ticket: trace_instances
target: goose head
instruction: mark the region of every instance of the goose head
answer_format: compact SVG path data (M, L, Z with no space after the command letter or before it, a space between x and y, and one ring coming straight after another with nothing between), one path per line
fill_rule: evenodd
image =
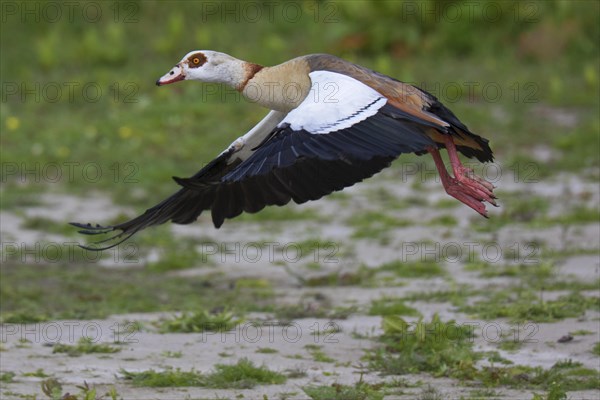
M160 86L186 80L194 80L211 83L220 83L228 85L237 89L244 83L249 72L248 63L223 53L206 50L196 50L188 53L167 73L156 81L156 85Z

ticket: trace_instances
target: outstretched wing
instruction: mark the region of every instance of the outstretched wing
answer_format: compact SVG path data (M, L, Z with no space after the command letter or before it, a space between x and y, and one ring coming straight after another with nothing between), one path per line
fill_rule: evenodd
M269 205L285 205L291 200L297 203L318 199L334 191L340 190L373 175L386 167L402 153L421 152L436 144L425 132L431 129L439 129L439 125L420 119L389 104L387 99L378 92L357 80L342 74L326 71L310 72L312 90L300 105L285 116L273 111L250 132L234 142L231 146L208 165L191 178L174 178L184 188L136 218L118 225L106 227L76 224L86 234L106 233L117 230L122 232L98 244L110 242L109 248L118 244L144 228L170 221L181 224L192 223L204 211L210 209L215 227L220 227L226 218L232 218L244 212L254 213Z

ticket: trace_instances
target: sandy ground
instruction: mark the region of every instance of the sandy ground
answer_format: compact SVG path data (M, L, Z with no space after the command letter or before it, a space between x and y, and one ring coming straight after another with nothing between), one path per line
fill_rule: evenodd
M142 314L116 315L105 320L54 321L49 323L25 325L3 324L0 328L0 340L4 349L0 354L0 372L13 371L20 374L40 369L63 382L65 391L78 392L75 386L87 382L98 387L98 394L113 385L123 399L246 398L307 399L301 387L308 385L352 384L358 381L379 382L398 377L383 377L365 368L364 350L377 345L371 338L381 333L381 318L358 312L343 320L301 319L283 322L267 314L250 314L242 325L229 333L159 334L151 323L171 314ZM418 225L391 230L389 244L377 241L350 239L353 230L343 222L351 215L373 208L366 192L384 186L400 198L415 194L408 183L391 185L393 176L389 174L350 188L347 206L328 199L298 207L317 209L321 215L332 216L330 220L280 224L274 230L253 222L240 225L225 224L221 230L211 229L204 215L197 224L172 227L176 235L198 237L208 234L217 244L248 243L248 239L289 243L307 238L322 237L343 244L338 252L317 254L319 262L332 255L331 263L322 262L322 271L310 271L303 261L292 264L293 274L264 255L253 262L237 261L219 252L213 256L219 270L229 277L264 278L271 280L281 303L295 304L306 294L321 293L335 306L355 305L364 312L372 300L387 296L401 296L417 291L449 288L446 278L406 279L405 285L380 288L346 287L305 288L300 285L297 277L356 270L360 265L373 266L405 257L426 257L429 250L415 244L427 240L439 246L453 244L464 250L469 243L493 242L503 250L535 240L545 243L550 248L600 249L600 226L596 221L567 228L557 226L542 230L508 225L493 233L474 232L468 228L474 213L465 207L435 210L430 205L446 197L440 187L432 182L418 193L424 204L393 211L394 215L414 221L427 221L437 216L451 214L460 222L457 227ZM586 312L584 317L552 323L514 325L505 320L481 321L455 311L450 303L410 303L428 319L437 312L443 320L453 319L459 324L469 324L474 327L476 350L497 350L499 335L517 331L523 344L517 352L500 351L501 355L519 364L550 367L558 360L570 359L600 370L600 360L589 351L600 338L600 310ZM155 389L135 387L121 378L120 370L137 371L170 367L208 372L218 363L236 363L242 356L277 371L306 371L305 377L290 379L284 385L263 385L250 390L218 390L192 387ZM598 204L600 200L597 184L583 182L575 176L564 175L544 184L522 184L507 176L497 183L505 192L523 190L553 199L552 213L559 214L569 199L582 198L589 204ZM48 195L43 205L26 210L26 216L41 215L61 222L83 215L80 199L58 195ZM52 353L52 343L74 343L84 335L100 342L123 342L120 352L112 354L93 354L76 357ZM561 260L559 274L588 282L600 277L600 259L598 255L576 253ZM407 382L425 382L435 387L445 399L468 398L474 387L449 379L437 379L424 374L403 376ZM463 269L463 262L448 257L440 260L456 283L466 283L476 288L484 288L491 283L509 284L508 278L485 279ZM49 235L19 228L21 217L2 211L2 235L18 242L33 243ZM15 394L29 394L44 398L40 388L42 378L18 376L13 383L1 383L1 399L16 398ZM86 213L101 222L119 211L104 211L111 202L101 198L85 204ZM531 399L533 391L497 388L498 399ZM335 363L316 362L305 348L306 344L317 344ZM423 391L422 387L402 389L402 394L385 397L391 399L417 399ZM595 334L578 336L568 343L556 343L560 337L576 330L588 330ZM570 392L569 399L599 399L600 391ZM190 278L214 272L215 268L194 268L180 272ZM130 321L140 321L144 329L129 335L122 332ZM496 256L479 246L472 251L480 257L494 262ZM316 329L322 331L333 326L339 329L334 333L315 335ZM270 354L258 353L257 349L269 347L278 351ZM274 251L274 261L286 258L282 251ZM166 352L181 352L181 357L169 357ZM565 293L549 291L548 298ZM600 296L600 289L589 294ZM525 253L516 262L524 261ZM23 345L21 338L31 342Z

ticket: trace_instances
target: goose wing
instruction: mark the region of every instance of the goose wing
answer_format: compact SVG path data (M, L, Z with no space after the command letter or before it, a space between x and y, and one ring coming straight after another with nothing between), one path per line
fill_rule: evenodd
M297 203L318 199L334 191L340 190L369 177L385 168L402 153L421 152L436 144L425 132L437 126L389 104L387 98L374 89L347 75L328 71L314 71L309 74L312 82L311 91L299 106L286 114L274 110L251 131L237 140L199 172L189 178L174 178L182 187L179 191L134 219L117 225L105 227L74 223L84 234L98 234L120 231L116 235L97 243L96 249L105 249L117 245L142 229L169 221L180 224L194 222L203 211L210 210L215 227L220 227L225 219L233 218L243 212L256 213L268 205L284 205L292 200Z

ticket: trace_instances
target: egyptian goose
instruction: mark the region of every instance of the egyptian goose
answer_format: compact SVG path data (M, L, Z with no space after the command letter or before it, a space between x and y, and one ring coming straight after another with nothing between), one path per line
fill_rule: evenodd
M367 178L387 167L402 153L432 154L446 192L482 215L487 217L484 202L496 205L492 185L461 164L457 152L484 162L493 161L493 155L487 140L473 133L449 110L432 95L416 87L331 55L316 54L299 57L270 68L243 61L223 53L202 50L190 52L171 70L155 83L160 86L186 80L221 83L235 88L247 98L271 110L254 128L236 140L211 162L190 178L173 178L182 187L176 193L132 220L111 226L74 223L85 234L101 234L119 230L117 235L96 243L95 249L105 249L118 245L142 229L169 221L179 224L193 223L204 210L210 210L215 228L219 228L226 218L234 218L243 212L256 213L268 205L286 205L291 199L298 204L317 199ZM454 176L448 174L439 152L440 147L447 149ZM106 247L98 246L109 241Z

